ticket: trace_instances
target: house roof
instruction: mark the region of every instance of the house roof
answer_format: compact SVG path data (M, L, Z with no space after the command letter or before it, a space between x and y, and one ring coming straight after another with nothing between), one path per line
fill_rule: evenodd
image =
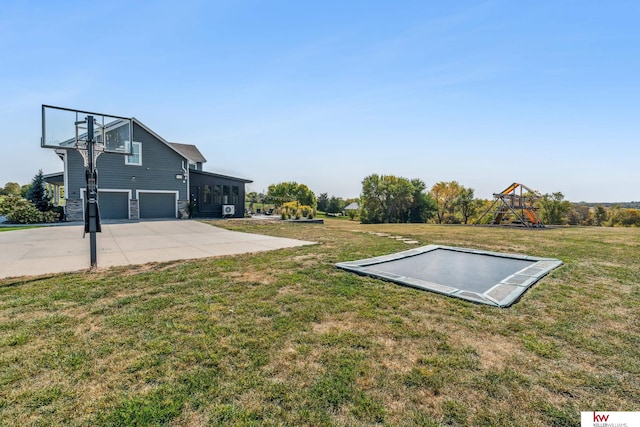
M206 163L206 159L195 145L169 142L143 123L133 116L132 121L138 125L153 136L158 140L187 160L196 163ZM216 177L235 180L241 182L248 183L252 183L252 180L208 172L190 169L188 173L194 173ZM63 174L62 172L56 173L45 175L46 182L58 184L63 182ZM62 158L59 152L58 155Z
M187 160L196 163L204 163L207 161L195 145L189 144L173 143L166 140L135 117L134 116L131 120L143 129L145 130L161 142ZM60 148L75 148L75 140L72 138L60 144ZM119 123L125 123L124 119L118 120L110 124L112 126L119 126Z
M207 161L206 159L195 145L170 142L168 144L178 151L184 156L188 159L195 163L204 163Z
M234 180L239 181L245 183L252 183L253 181L247 179L229 176L210 172L195 170L192 169L188 171L191 175L196 174L215 177Z
M345 207L344 210L358 210L359 208L359 206L357 202L352 202L352 203Z
M190 160L187 156L172 145L162 137L143 123L138 119L132 116L132 120L142 128L174 151L179 154L183 157L188 160Z
M64 172L55 172L57 173L43 174L43 180L48 183L56 185L64 185Z
M195 163L203 163L207 161L195 145L189 144L174 143L167 141L162 137L143 123L137 118L133 117L132 120L144 129L155 137L160 141L185 158Z

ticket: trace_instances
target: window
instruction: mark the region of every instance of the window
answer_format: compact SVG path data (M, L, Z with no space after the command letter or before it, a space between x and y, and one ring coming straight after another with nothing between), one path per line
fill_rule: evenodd
M230 190L229 186L225 185L223 187L223 204L229 204L229 200Z
M142 164L142 144L139 142L133 142L132 145L132 153L134 153L130 156L126 156L125 159L125 164L128 165L137 165L141 166Z
M204 185L203 190L203 204L208 205L212 204L212 195L211 186L209 185Z
M232 186L231 189L232 190L231 195L231 204L238 205L239 203L239 187L237 186Z
M214 204L218 205L222 204L222 193L221 186L219 185L215 185L214 188Z

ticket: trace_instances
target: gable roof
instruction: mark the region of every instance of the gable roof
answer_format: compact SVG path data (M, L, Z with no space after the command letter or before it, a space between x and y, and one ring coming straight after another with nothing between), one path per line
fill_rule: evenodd
M196 146L191 144L186 144L170 142L168 144L188 159L195 163L204 163L207 161Z
M359 206L357 202L352 202L352 203L345 207L344 210L358 210L359 208Z
M159 135L154 131L144 124L137 118L133 117L132 120L141 127L155 137L160 141L179 154L186 159L191 161L195 163L203 163L207 161L195 145L188 144L172 143L167 141Z
M203 163L207 161L195 145L188 144L172 143L166 140L135 117L132 117L131 120L158 140L187 160L196 163ZM60 148L72 148L72 144L75 142L73 138L62 143ZM110 124L112 126L119 126L126 121L123 118L122 120L117 120Z
M167 141L162 137L143 123L138 119L134 117L132 117L133 122L137 124L142 128L153 136L161 142L177 153L182 157L188 160L189 160L189 158L185 156L186 155L179 151L174 147ZM134 138L135 140L135 135Z

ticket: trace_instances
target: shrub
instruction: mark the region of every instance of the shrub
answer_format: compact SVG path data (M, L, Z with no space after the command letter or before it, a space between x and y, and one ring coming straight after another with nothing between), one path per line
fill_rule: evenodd
M17 208L25 204L32 205L27 200L19 196L13 195L8 196L4 197L0 201L0 215L8 215L12 212Z
M290 219L292 218L299 219L304 217L311 219L313 218L313 207L306 205L300 205L297 201L284 203L281 207L281 211L288 216L286 217Z
M24 224L46 222L54 222L58 220L60 216L59 212L52 210L41 212L29 201L21 197L12 195L4 198L0 207L0 214L6 215L9 222Z
M192 218L196 210L196 205L190 202L186 206L186 211L188 218Z

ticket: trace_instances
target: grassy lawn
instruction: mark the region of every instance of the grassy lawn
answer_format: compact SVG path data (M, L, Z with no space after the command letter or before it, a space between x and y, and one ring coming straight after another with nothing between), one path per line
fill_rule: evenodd
M11 231L21 230L35 228L39 228L42 226L0 226L0 232Z
M628 411L640 409L640 229L574 228L533 231L433 225L361 225L356 222L326 219L324 225L220 221L214 223L229 229L317 241L319 245L257 254L112 269L98 274L67 274L44 278L0 280L0 425L364 425L579 426L579 411ZM566 263L537 284L509 309L491 308L356 275L335 269L333 263L405 250L409 245L396 240L373 235L373 231L414 238L422 244L441 244L558 258Z

